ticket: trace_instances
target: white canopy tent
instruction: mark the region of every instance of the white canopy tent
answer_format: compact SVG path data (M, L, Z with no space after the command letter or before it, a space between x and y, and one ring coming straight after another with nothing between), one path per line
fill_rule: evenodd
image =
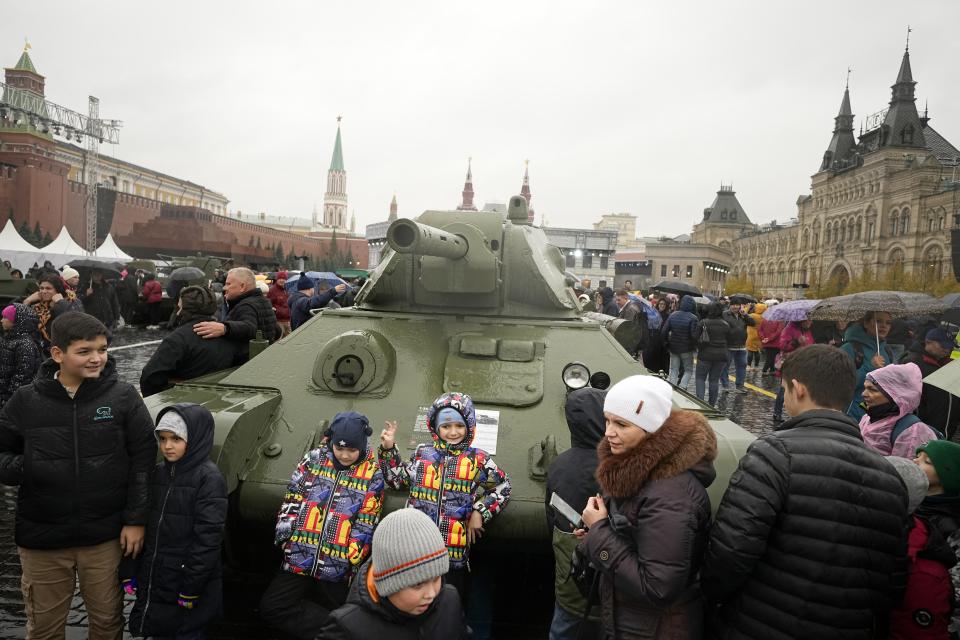
M65 227L63 227L56 238L49 244L39 249L40 253L56 255L58 256L65 255L79 257L88 255L86 250L75 242Z
M43 259L40 250L22 238L12 220L8 220L0 235L0 258L9 261L13 267L24 273L36 262L42 263Z
M100 246L91 257L95 259L101 259L122 262L128 262L134 260L134 258L120 249L112 237L112 234L108 234Z

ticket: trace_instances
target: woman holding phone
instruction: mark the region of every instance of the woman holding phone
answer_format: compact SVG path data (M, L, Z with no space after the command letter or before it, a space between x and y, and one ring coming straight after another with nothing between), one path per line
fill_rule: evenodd
M716 437L705 418L697 413L672 408L672 386L656 376L638 375L621 380L608 391L604 402L605 434L598 447L597 479L603 496L590 498L581 516L586 529L577 532L582 539L580 550L600 573L600 599L605 637L620 640L648 638L693 639L703 636L703 606L698 583L698 572L708 532L711 509L706 489L715 478Z

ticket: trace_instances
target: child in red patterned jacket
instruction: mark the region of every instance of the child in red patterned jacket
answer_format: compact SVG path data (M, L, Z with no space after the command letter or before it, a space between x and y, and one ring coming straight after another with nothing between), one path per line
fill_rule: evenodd
M471 446L476 432L476 416L472 400L467 394L446 392L433 403L427 415L427 426L433 439L433 445L419 444L408 463L403 461L395 444L396 423L388 421L383 432L378 456L386 485L395 489L409 488L410 493L407 505L426 513L438 526L444 538L450 558L449 583L457 587L465 607L467 598L467 581L469 548L482 534L484 525L500 512L509 500L510 486L508 477L485 451Z
M335 415L320 447L308 452L293 474L278 515L275 542L283 548L283 565L260 600L261 618L293 637L312 640L330 612L344 603L351 578L370 554L373 532L379 520L384 492L383 475L367 441L372 432L366 417L356 412L346 412Z

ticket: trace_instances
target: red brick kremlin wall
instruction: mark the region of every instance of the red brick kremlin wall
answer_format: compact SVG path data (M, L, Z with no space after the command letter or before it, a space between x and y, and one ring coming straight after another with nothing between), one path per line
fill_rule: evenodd
M107 202L106 194L116 198L114 207L100 207L99 235L102 240L108 229L121 249L138 258L154 258L159 253L174 255L202 254L233 258L239 263L273 263L277 244L285 254L307 255L316 260L328 254L332 233L303 236L213 214L204 209L169 205L150 199L123 193L105 194L101 189L101 200ZM84 205L87 189L85 185L67 179L68 166L53 159L40 148L33 145L14 146L8 137L0 156L0 227L11 214L18 228L25 219L31 230L38 222L42 230L54 238L64 225L75 240L82 245L85 237ZM365 239L337 236L337 248L343 255L350 249L356 266L366 268L368 253Z

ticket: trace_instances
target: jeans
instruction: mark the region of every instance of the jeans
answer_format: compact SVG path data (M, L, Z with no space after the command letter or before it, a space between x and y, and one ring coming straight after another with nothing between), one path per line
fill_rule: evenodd
M774 419L779 419L782 417L782 413L784 404L784 390L782 386L778 386L777 394L775 402L773 415Z
M699 399L704 399L705 384L709 377L709 404L715 406L719 392L719 387L721 375L723 370L727 365L726 361L722 360L718 361L710 361L698 360L696 367L696 394Z
M582 615L574 614L556 603L549 633L549 640L588 640L600 637L600 626L599 622L589 620L584 623ZM578 633L582 624L584 628L582 633Z
M336 583L317 580L307 575L289 573L281 570L273 578L262 597L260 604L260 616L265 622L295 638L306 640L312 640L323 625L331 611L345 603L349 584L345 581Z
M728 353L735 370L735 385L737 389L744 389L747 358L747 350L729 350Z
M688 352L679 354L670 353L669 382L685 390L689 390L689 383L695 372L693 360L694 352ZM681 365L683 369L683 374L678 383L678 379Z
M775 363L776 357L779 352L779 348L775 347L764 347L765 358L763 372L771 372L775 371Z

